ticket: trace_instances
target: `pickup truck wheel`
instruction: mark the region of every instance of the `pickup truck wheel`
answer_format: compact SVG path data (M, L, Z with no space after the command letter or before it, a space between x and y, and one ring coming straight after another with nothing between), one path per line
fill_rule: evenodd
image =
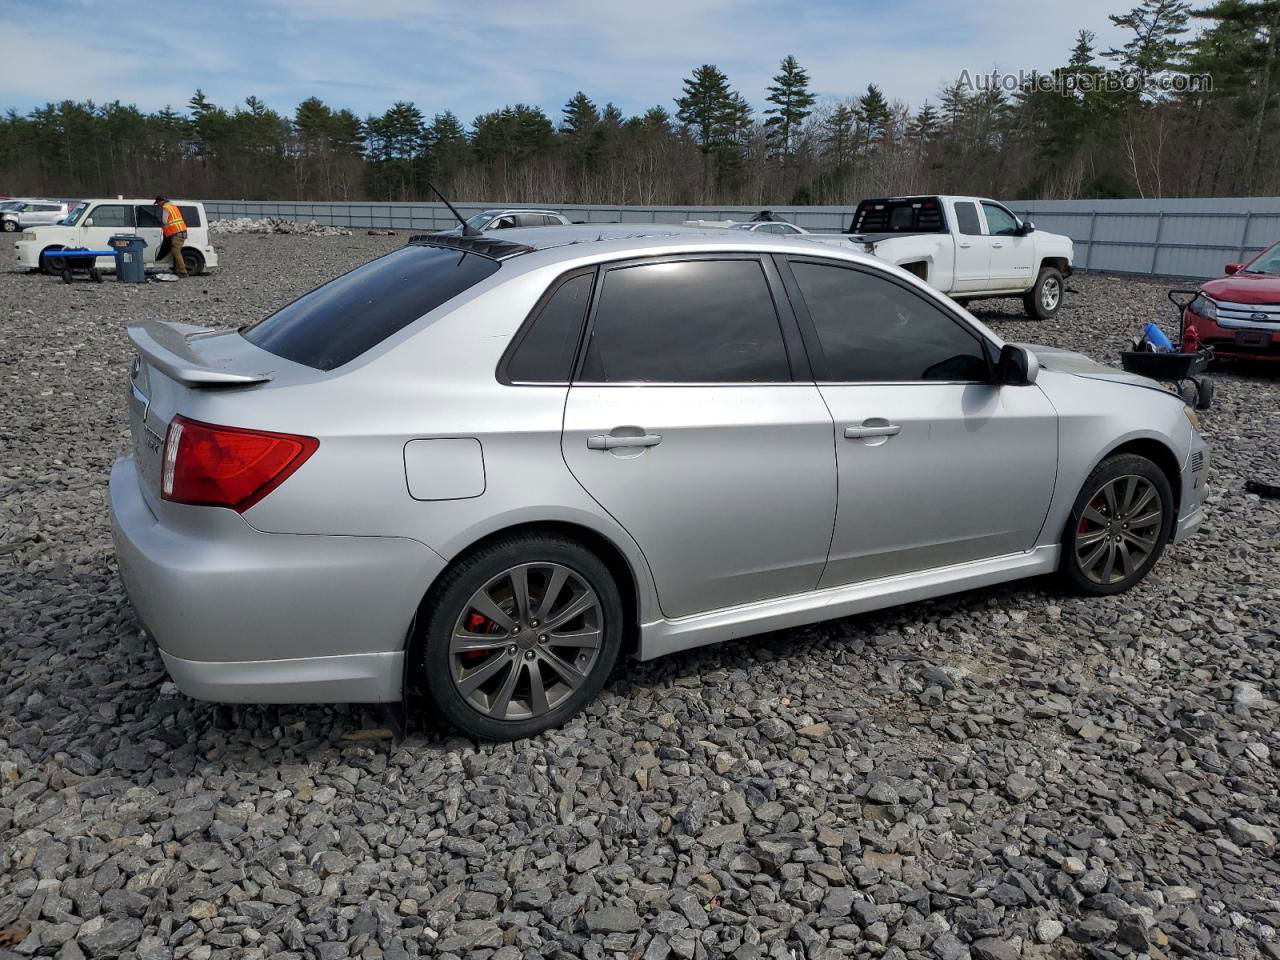
M1064 288L1062 273L1054 267L1043 267L1040 272L1032 289L1025 294L1023 299L1026 312L1032 318L1044 320L1053 318L1061 305Z

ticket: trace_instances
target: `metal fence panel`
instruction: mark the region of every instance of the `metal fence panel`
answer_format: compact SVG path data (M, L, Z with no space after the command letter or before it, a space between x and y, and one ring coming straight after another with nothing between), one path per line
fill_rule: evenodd
M1034 221L1038 229L1068 235L1076 245L1076 269L1150 275L1205 277L1221 275L1225 262L1247 259L1280 238L1280 197L1263 198L1221 198L1011 201L1008 205L1021 217ZM360 229L393 229L427 231L454 226L454 217L442 203L419 203L244 201L205 201L209 220L237 217L276 217ZM579 223L678 224L688 220L750 219L760 208L621 205L545 205ZM814 232L839 232L851 222L854 206L771 207L776 214ZM454 204L464 217L498 205L465 202Z

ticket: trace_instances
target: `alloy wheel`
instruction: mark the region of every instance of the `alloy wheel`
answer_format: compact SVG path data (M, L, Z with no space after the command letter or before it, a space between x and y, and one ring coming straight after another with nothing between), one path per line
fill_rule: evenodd
M1045 310L1051 312L1057 308L1061 297L1061 286L1059 281L1054 277L1048 277L1042 285L1041 294L1041 303Z
M1103 585L1113 584L1127 579L1143 566L1157 548L1164 519L1164 505L1159 491L1149 479L1136 475L1125 475L1110 480L1099 489L1082 511L1074 542L1075 557L1080 570L1092 582Z
M518 565L500 573L474 592L454 624L449 646L452 682L469 707L494 720L528 720L551 712L583 685L601 655L604 623L600 598L580 574L560 563L544 562Z

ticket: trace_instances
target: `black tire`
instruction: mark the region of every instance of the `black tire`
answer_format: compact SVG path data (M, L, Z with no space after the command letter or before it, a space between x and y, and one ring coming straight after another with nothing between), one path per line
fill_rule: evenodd
M1042 267L1032 289L1023 296L1024 309L1029 317L1042 320L1052 319L1060 308L1065 290L1063 274L1054 267Z
M203 256L197 251L184 248L182 255L188 274L192 276L198 276L203 274L205 264Z
M103 278L100 270L96 266L89 269L89 276L92 281L96 283L103 283Z
M1108 596L1125 592L1142 580L1158 560L1171 535L1175 508L1171 485L1165 473L1151 460L1137 454L1119 454L1103 460L1090 474L1074 503L1064 534L1060 572L1074 589L1087 595ZM1125 493L1132 478L1138 478L1132 500L1138 508L1126 519ZM1149 488L1159 499L1158 520L1148 520L1155 512L1155 504L1136 504ZM1112 569L1107 569L1107 555L1114 557ZM1125 573L1126 560L1134 565L1132 570ZM1105 552L1094 560L1096 549ZM1114 500L1106 496L1110 486ZM1120 564L1118 576L1113 564ZM1149 541L1150 547L1138 547Z
M43 251L38 261L40 271L48 275L55 275L60 274L67 265L66 258L53 255L50 251L55 251L64 249L62 246L48 248Z
M470 736L490 740L513 740L531 736L563 724L594 699L606 682L621 648L624 627L621 595L606 565L592 552L575 541L559 535L529 533L506 536L468 555L441 577L425 603L417 646L420 653L415 668L419 684L429 695L438 711L453 725ZM599 645L580 685L567 689L550 709L523 719L499 719L482 712L459 688L454 669L463 671L462 655L451 650L451 638L465 617L475 617L474 596L513 569L528 564L552 564L566 569L594 592L597 601ZM497 664L494 682L508 677L507 669L519 675L522 657L541 657L546 647L518 650L514 638L509 648L505 639L496 640L501 650L482 654L481 667ZM557 676L542 667L540 659L522 667L559 682ZM525 629L520 642L536 643L530 624L517 624ZM531 678L525 673L514 682L528 690ZM509 636L494 624L498 638ZM496 662L508 655L507 668ZM534 593L528 578L525 592ZM551 690L542 695L550 704ZM530 708L534 701L531 693L526 701Z
M73 270L68 266L62 269L61 276L62 281L66 284L71 284L73 281Z

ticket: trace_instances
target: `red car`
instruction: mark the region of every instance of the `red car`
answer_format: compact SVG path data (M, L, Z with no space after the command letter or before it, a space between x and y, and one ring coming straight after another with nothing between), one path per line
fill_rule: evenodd
M1280 360L1280 243L1272 245L1246 264L1230 263L1224 268L1227 276L1205 282L1193 300L1185 305L1182 315L1182 350L1190 352L1206 345L1214 347L1214 357Z

